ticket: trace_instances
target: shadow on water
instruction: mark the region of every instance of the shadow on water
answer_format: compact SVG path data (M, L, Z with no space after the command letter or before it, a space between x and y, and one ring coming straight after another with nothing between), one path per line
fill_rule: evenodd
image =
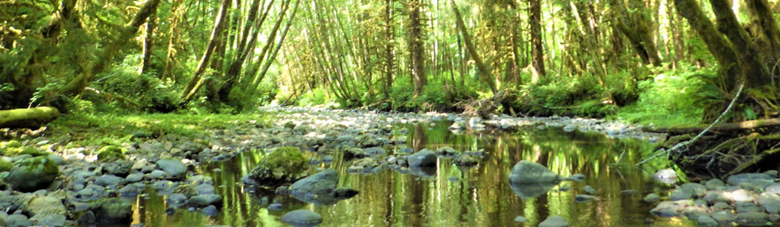
M648 156L652 148L645 142L629 139L614 139L603 135L578 132L567 132L557 129L530 129L513 132L482 134L476 133L454 134L447 129L447 122L439 122L436 126L418 124L405 126L409 131L407 145L417 151L423 148L434 149L447 145L460 151L484 150L485 154L478 167L462 168L454 165L452 159L442 157L434 169L415 174L404 174L391 170L368 175L346 173L350 163L338 159L330 165L320 164L315 167L336 169L340 175L339 187L350 187L360 191L359 195L330 206L318 206L301 202L291 197L247 191L239 184L241 176L249 172L262 157L251 153L238 154L232 161L205 164L200 170L205 175L212 177L218 194L223 197L224 207L217 215L209 216L198 211L179 210L170 216L165 213L166 205L161 195L137 200L134 223L142 223L146 226L286 226L279 218L287 212L296 209L309 209L322 215L324 220L320 226L535 226L551 215L560 215L569 220L571 226L692 226L692 222L678 218L656 218L648 212L656 205L643 202L642 196L652 192L664 195L671 189L652 180L652 172L666 163L655 163L658 168L646 165L644 170L629 164L614 166L621 153L625 151L622 163L636 163ZM558 185L543 185L537 188L512 188L507 179L512 166L520 160L532 161L546 166L556 173L566 176L577 173L583 174L588 178L579 182L564 182ZM590 185L597 190L598 199L587 202L575 202L576 194L587 194L581 189L586 185ZM268 205L274 202L283 204L282 210L269 210ZM517 215L529 219L524 223L515 222ZM638 193L620 193L624 190L633 190ZM558 191L569 186L572 190ZM306 152L311 158L318 155Z

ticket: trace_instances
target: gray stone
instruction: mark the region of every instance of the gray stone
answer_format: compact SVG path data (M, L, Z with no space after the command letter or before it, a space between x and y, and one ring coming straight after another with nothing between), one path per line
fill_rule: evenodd
M736 186L745 183L756 186L758 186L763 188L775 183L774 180L771 176L761 173L741 173L743 174L738 174L728 177L727 184Z
M740 213L736 215L735 222L742 225L764 225L769 221L769 217L766 213L758 212L747 212L743 213Z
M518 222L524 223L528 221L528 219L522 216L518 216L514 219L517 223Z
M586 178L585 175L581 174L577 173L579 174L574 174L569 177L568 179L576 181L581 181L585 179Z
M692 196L697 198L700 197L704 196L706 191L707 191L707 187L701 184L695 183L684 183L684 184L679 187L679 188L687 193L691 194Z
M222 206L222 197L218 195L214 194L205 194L201 195L197 195L190 198L187 202L188 205L198 207L205 207L210 205L214 205L219 207Z
M66 223L67 217L63 214L54 214L52 215L39 215L33 216L30 220L36 223L36 226L65 226L65 221Z
M478 164L478 159L475 157L471 155L461 154L463 155L458 155L454 160L455 165L460 166L473 166Z
M183 179L185 176L187 169L186 165L179 159L171 158L167 159L162 159L156 162L156 167L164 171L170 176L179 179Z
M721 189L725 186L725 183L719 179L712 179L706 182L705 181L705 185L708 189L712 190Z
M707 215L700 215L697 221L699 226L703 227L708 226L706 227L713 226L718 226L718 222L714 219L711 217Z
M133 212L132 208L132 204L126 201L119 198L111 198L109 199L105 199L93 204L93 208L92 210L96 216L97 222L104 223L115 223L128 224L132 222L132 216Z
M13 215L8 215L5 219L6 226L9 227L28 227L33 225L33 222L26 217L26 216L19 214L11 214Z
M649 202L656 202L660 200L660 198L657 194L653 193L651 193L647 195L643 198L644 201Z
M178 193L173 193L166 197L165 201L170 204L177 206L183 205L183 204L187 202L188 197L186 195Z
M123 180L123 178L113 175L102 175L97 178L94 183L97 185L103 186L116 185L120 184Z
M138 182L144 179L144 174L139 172L137 173L130 174L125 178L124 182L129 183L133 183Z
M773 213L777 214L780 213L780 196L774 193L769 193L765 192L760 194L757 198L757 202L769 213Z
M45 188L49 186L59 174L59 168L55 162L45 157L40 156L40 157L29 158L24 160L17 161L4 180L8 184L12 186L16 190L24 192L30 192Z
M96 222L97 220L95 214L91 211L85 211L87 212L83 212L76 221L77 223L82 225L87 224L92 224Z
M693 196L692 195L689 191L682 190L678 188L678 189L673 190L670 194L670 200L673 201L688 200L692 199Z
M523 160L513 166L509 175L509 179L511 183L527 184L544 183L557 183L561 181L561 176L551 171L545 167L537 163L532 162Z
M407 156L407 161L410 167L431 167L436 165L437 157L433 151L426 149L421 150L421 151L411 154Z
M52 196L36 196L31 199L27 203L23 208L25 212L33 216L37 216L60 215L66 215L67 211L61 200Z
M587 192L589 194L595 194L598 192L592 187L593 186L587 185L583 187L583 191Z
M322 223L323 219L320 215L312 211L308 210L294 210L286 214L281 218L284 222L294 226L299 226L303 225L312 226Z
M575 196L575 201L580 202L585 202L597 199L597 197L596 196L581 194L579 194Z
M555 215L557 216L553 216L549 217L545 220L539 224L539 227L568 227L569 225L568 221L566 220L561 216Z
M722 211L717 211L715 212L711 215L713 219L717 220L719 222L724 222L726 223L731 222L735 220L735 215L729 210L720 210Z
M200 184L194 188L197 193L200 194L214 194L215 189L214 186L213 186L209 184Z
M331 193L335 188L336 190L339 180L338 173L334 170L329 168L323 171L297 181L290 186L290 193L294 195L299 194L313 193L314 194L327 194Z

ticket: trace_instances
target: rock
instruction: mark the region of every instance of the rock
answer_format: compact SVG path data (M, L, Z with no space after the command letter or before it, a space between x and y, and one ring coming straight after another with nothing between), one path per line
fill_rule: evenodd
M369 148L365 148L363 151L364 153L368 155L373 156L385 155L386 153L386 152L383 148L379 147L371 147Z
M328 194L332 192L337 187L339 180L338 174L335 170L331 169L327 169L323 171L297 181L289 187L292 195L299 194L304 194L308 193L319 194Z
M672 184L677 181L678 178L675 171L671 169L663 169L658 171L654 174L654 178L658 181L663 183Z
M524 223L528 221L528 219L522 216L518 216L514 219L517 223L518 222Z
M722 211L717 211L715 212L711 215L713 219L717 220L719 222L728 223L734 221L736 217L735 216L732 212L731 210L720 210Z
M647 195L643 198L644 201L649 202L656 202L660 200L660 198L657 194L653 193L651 193Z
M87 212L83 212L76 221L79 225L91 224L95 223L97 220L94 213L91 211L85 211Z
M545 167L537 163L532 162L523 160L513 166L509 175L509 179L511 183L524 184L547 183L559 183L561 180L561 176L551 171Z
M104 175L97 177L97 178L94 183L101 186L117 185L123 181L123 178L117 176L111 175Z
M461 154L456 157L454 161L455 165L460 166L474 166L478 164L478 159L475 157L471 155L469 155Z
M757 198L757 202L762 206L763 206L767 213L772 213L776 214L780 213L780 196L774 193L769 193L765 192L760 194Z
M723 188L725 185L726 184L722 181L718 179L712 179L704 183L707 189L714 190L723 189Z
M568 221L563 218L562 216L556 216L558 215L549 217L545 220L539 224L539 227L568 227L569 225Z
M209 184L201 184L197 186L193 189L198 193L196 194L214 194L215 192L215 187Z
M707 215L703 215L699 216L697 221L699 226L701 227L718 226L718 222L714 219L711 217Z
M59 168L54 162L47 158L42 156L17 161L12 169L4 181L10 185L16 190L26 192L30 192L45 188L49 186L59 174Z
M139 172L137 173L129 174L124 180L125 183L133 183L138 182L144 179L144 174Z
M774 184L774 180L771 176L761 173L741 173L743 174L738 174L728 177L727 184L736 186L745 183L763 188L768 186Z
M595 194L598 192L592 187L593 186L587 185L583 187L583 191L587 192L589 194Z
M163 159L156 162L156 167L164 171L171 177L178 179L182 179L186 176L187 169L186 165L180 159L173 158Z
M268 207L269 210L281 210L282 208L282 204L278 203L272 203L274 204L270 204Z
M210 205L200 210L200 212L208 216L214 216L218 214L219 212L218 208L217 207L213 205Z
M13 168L13 164L12 162L1 159L0 160L0 172L4 172L9 171Z
M123 177L128 175L132 167L133 163L133 162L126 160L119 160L112 162L108 163L104 163L101 169L102 169L103 174L107 174L121 176Z
M26 217L26 216L19 214L11 214L13 215L8 215L5 219L6 227L26 227L33 226L33 222Z
M597 197L595 196L580 194L579 194L575 196L575 201L580 202L585 202L597 199Z
M98 152L98 161L107 162L111 162L122 159L125 159L124 153L127 151L124 149L113 145L109 145L109 146L102 147Z
M53 154L49 154L47 157L51 160L55 162L58 165L63 165L65 163L65 159L61 156ZM2 171L1 169L0 172Z
M308 166L306 158L297 147L281 147L276 149L261 160L257 167L251 170L249 174L249 177L266 187L274 187L285 183L292 182L307 176L307 171Z
M510 183L510 187L516 195L522 199L527 199L539 196L548 192L558 183L530 183L526 184L514 183Z
M407 161L410 167L431 167L436 165L437 157L433 151L426 149L421 150L421 151L411 154L407 156Z
M190 198L187 202L188 205L198 207L205 207L210 205L214 205L218 207L222 207L222 197L218 195L214 194L205 194L201 195L197 195Z
M295 226L314 226L320 224L323 220L321 215L309 210L294 210L284 215L281 219L286 223Z
M673 201L689 200L692 199L692 194L689 192L684 190L678 189L674 189L670 194L670 200Z
M170 204L174 206L180 206L186 203L188 198L188 196L184 194L178 193L173 193L166 197L165 201Z
M37 224L35 225L37 226L66 226L66 222L67 218L64 214L55 214L51 215L37 215L29 219Z
M736 215L735 222L741 225L753 225L751 226L760 225L766 225L766 224L769 220L768 216L766 213L760 212L747 212L743 213L739 213Z
M435 153L439 155L446 156L455 156L461 153L452 148L448 146L444 146L446 147L441 147L437 149L436 149Z
M119 191L118 189L118 193L122 196L130 197L131 196L136 196L144 189L139 187L133 184L128 184L120 189Z
M23 208L24 211L32 216L36 216L61 215L66 215L67 211L61 200L52 196L34 196Z
M132 208L132 204L126 201L119 198L110 198L95 202L92 206L92 210L96 217L97 222L102 223L129 224L132 222L132 216L133 212Z
M450 130L462 130L466 129L465 123L461 121L456 121L450 126L449 127Z
M687 193L691 194L693 197L698 198L704 196L706 191L707 191L707 187L701 184L695 183L683 183L679 188Z

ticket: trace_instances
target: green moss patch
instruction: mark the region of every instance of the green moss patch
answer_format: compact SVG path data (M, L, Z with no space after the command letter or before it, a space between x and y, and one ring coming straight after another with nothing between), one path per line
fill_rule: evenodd
M109 146L102 147L98 152L98 160L100 161L109 162L118 160L125 159L125 158L124 154L125 150L119 147L113 145L109 145Z
M12 169L13 165L13 163L4 160L0 160L0 172L10 171Z

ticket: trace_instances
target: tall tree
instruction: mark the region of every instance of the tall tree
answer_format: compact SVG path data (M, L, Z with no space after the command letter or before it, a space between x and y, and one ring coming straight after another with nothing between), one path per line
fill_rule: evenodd
M194 98L200 88L205 82L203 75L209 65L213 53L218 43L218 37L225 28L224 24L227 12L230 6L230 0L222 0L220 6L218 14L216 19L205 51L191 79L183 90L181 95L182 105L185 104Z
M546 75L544 64L544 54L541 24L542 19L541 10L541 0L529 0L529 21L530 27L531 49L532 68L533 80L534 82L538 78Z
M427 83L427 77L425 74L425 58L424 56L425 52L423 43L424 35L423 33L421 8L423 4L420 2L423 0L411 0L409 3L410 10L409 19L410 33L409 40L410 44L409 48L410 54L410 58L412 70L411 74L414 82L414 97L417 98L422 92L424 87Z

